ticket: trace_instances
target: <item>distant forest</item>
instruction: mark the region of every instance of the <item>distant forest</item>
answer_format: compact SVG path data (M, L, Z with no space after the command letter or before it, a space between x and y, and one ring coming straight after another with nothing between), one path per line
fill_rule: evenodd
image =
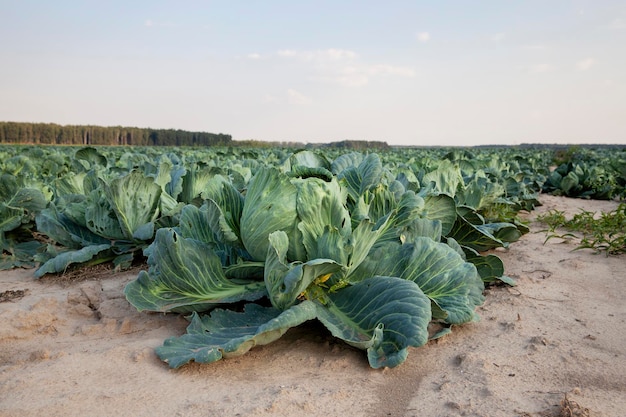
M336 142L314 144L306 144L299 142L266 142L254 140L233 141L231 135L168 129L159 129L115 126L111 127L106 127L91 125L61 125L50 123L0 122L0 144L86 145L98 145L111 146L122 145L145 146L243 146L260 148L278 146L283 147L302 148L306 147L323 148L327 147L357 150L382 150L389 149L389 145L383 141L345 140Z
M0 143L9 144L81 145L122 145L145 146L222 146L232 144L232 136L227 134L220 134L169 129L158 129L116 126L112 127L107 127L88 125L61 125L50 123L0 122Z

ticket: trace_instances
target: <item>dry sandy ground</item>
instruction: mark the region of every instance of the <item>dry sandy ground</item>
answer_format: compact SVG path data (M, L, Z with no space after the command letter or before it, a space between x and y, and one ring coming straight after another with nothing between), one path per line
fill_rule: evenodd
M0 416L82 416L268 416L272 415L357 416L626 416L626 256L606 257L586 250L573 252L574 243L562 243L556 238L543 245L545 234L537 233L542 226L532 222L532 232L506 250L497 252L505 262L508 275L518 279L518 287L494 287L487 290L487 302L478 309L482 321L455 328L452 334L410 352L407 361L396 369L370 370L365 354L333 339L315 322L292 330L276 343L254 349L243 356L207 365L192 364L172 371L152 353L167 337L183 333L187 323L179 316L138 313L123 299L122 288L136 273L90 277L33 280L32 271L20 270L0 273L0 293L5 294L0 305ZM542 196L543 206L528 216L530 220L553 207L575 214L580 206L592 211L613 209L617 203L588 201Z

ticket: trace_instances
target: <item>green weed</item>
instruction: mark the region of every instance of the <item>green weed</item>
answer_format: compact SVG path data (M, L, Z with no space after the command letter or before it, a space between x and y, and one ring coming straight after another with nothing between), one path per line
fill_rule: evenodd
M558 210L551 210L545 214L538 216L539 221L549 226L543 231L547 233L547 237L544 243L553 238L560 238L568 241L573 239L580 238L580 243L576 249L592 249L598 252L605 252L607 256L626 253L626 203L622 203L614 210L610 212L602 212L598 213L584 210L575 215L571 219L567 219L563 212ZM565 229L570 232L562 234L558 233L558 229Z

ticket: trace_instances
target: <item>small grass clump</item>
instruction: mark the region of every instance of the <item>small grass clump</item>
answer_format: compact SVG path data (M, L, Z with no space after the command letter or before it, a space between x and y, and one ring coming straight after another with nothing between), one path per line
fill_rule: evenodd
M553 238L558 238L569 240L580 238L580 243L576 249L592 249L598 252L603 252L607 255L615 255L626 252L626 203L622 203L613 211L599 213L583 210L570 219L566 218L564 212L557 210L552 210L538 217L539 221L548 225L547 237L544 243ZM558 233L556 229L565 229L570 232L562 234ZM576 232L582 235L581 237L571 232Z

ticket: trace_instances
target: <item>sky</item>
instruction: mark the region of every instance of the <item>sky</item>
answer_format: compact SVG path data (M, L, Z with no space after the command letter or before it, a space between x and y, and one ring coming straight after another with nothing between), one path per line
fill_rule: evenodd
M82 125L130 126L228 133L236 140L293 141L312 143L351 140L384 141L392 145L447 146L536 143L600 143L626 144L626 0L520 0L306 1L185 1L64 1L0 0L0 120Z

